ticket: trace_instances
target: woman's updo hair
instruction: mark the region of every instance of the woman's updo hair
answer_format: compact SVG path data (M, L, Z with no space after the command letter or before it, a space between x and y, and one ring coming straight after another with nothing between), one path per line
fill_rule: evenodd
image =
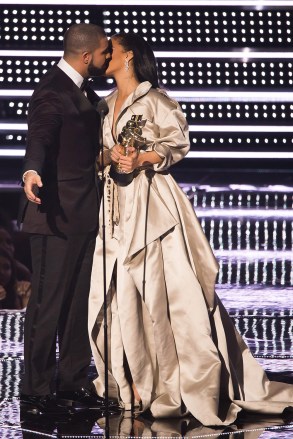
M119 44L123 47L125 51L133 51L133 66L135 74L139 82L149 81L154 89L159 87L158 73L156 60L153 51L151 47L145 39L134 33L119 33L112 36L113 39L117 40Z

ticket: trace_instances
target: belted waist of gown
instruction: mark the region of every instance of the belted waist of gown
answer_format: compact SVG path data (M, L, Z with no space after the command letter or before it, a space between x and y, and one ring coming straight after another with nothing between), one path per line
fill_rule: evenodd
M110 164L105 169L105 186L104 195L107 202L107 208L108 224L110 228L111 238L113 235L113 227L119 225L120 215L119 208L118 189L119 183L117 183L111 178L110 173ZM152 165L147 165L136 168L133 172L133 175L135 179L141 172L149 170L153 174L157 173L153 169Z

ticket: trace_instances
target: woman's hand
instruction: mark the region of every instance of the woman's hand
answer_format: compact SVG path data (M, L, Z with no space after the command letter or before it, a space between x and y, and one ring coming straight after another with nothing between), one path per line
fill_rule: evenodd
M118 165L121 171L122 172L129 173L131 172L139 166L140 166L139 161L139 153L136 148L132 147L127 147L127 155L124 155L125 148L122 146L118 144L116 144L111 150L111 160Z
M120 158L120 157L124 155L125 153L125 149L122 145L118 144L116 144L111 148L110 153L111 161L117 164L118 166Z

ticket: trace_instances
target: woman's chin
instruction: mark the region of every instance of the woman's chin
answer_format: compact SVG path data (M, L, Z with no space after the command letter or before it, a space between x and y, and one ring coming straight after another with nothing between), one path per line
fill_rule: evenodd
M112 77L113 75L111 69L110 70L109 68L105 71L104 76L108 77Z

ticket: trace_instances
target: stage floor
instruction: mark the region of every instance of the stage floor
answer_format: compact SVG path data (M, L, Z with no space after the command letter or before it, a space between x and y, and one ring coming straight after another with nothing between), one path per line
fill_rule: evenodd
M220 268L217 284L217 292L256 359L266 371L270 379L293 384L293 318L292 301L293 279L293 217L292 202L293 188L285 186L216 186L181 185L193 204L203 228L219 262ZM86 416L80 415L67 419L56 420L43 418L22 419L19 406L19 395L20 379L23 368L23 324L25 313L21 311L7 311L1 310L0 318L0 437L4 439L71 438L85 438L105 436L106 419L94 411ZM242 413L234 424L228 427L215 429L201 426L194 418L154 420L148 417L132 416L130 412L125 412L118 416L109 416L109 437L165 437L256 439L293 439L293 415L283 416L268 416ZM94 367L92 363L91 373L94 378Z

